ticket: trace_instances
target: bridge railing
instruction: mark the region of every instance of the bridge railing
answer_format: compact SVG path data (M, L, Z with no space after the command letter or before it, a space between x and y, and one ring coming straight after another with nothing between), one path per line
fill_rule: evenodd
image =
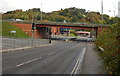
M111 25L105 24L100 24L90 23L76 22L65 22L67 23L62 22L58 22L46 21L33 21L37 24L44 24L57 25L64 25L68 26L66 25L73 26L84 26L97 27L107 27ZM31 24L33 22L31 21L25 20L27 21L12 21L15 22L20 23L24 23Z

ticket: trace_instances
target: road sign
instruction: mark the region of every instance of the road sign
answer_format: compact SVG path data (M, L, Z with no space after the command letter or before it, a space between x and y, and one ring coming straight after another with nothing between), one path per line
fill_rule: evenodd
M16 31L11 31L11 33L16 33Z

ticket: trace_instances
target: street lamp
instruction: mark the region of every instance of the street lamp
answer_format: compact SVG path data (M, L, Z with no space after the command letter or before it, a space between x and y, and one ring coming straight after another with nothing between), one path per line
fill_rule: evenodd
M41 3L41 22L42 20L42 1Z
M114 18L115 16L115 10L109 10L109 12L114 12Z
M103 17L103 0L101 0L101 8L102 20L104 20Z

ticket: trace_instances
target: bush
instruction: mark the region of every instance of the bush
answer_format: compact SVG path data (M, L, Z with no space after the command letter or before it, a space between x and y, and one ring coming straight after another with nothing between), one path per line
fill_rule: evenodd
M105 30L104 30L101 32L100 33L97 38L95 44L98 46L102 46L100 47L104 48L104 51L101 55L102 58L105 64L104 66L107 70L106 71L110 74L114 74L116 76L120 76L120 52L119 47L120 47L119 43L120 37L120 33L119 32L120 28L119 24L115 24L113 25L109 28Z

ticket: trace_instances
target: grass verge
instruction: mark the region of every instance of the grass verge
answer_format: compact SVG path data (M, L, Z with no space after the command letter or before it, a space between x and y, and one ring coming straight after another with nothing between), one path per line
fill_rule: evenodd
M1 28L2 26L2 36L5 37L9 37L22 38L30 38L27 34L17 27L10 22L8 21L0 21L0 24L3 24L1 25L0 26ZM11 31L15 31L17 32L13 34L12 32L11 34Z

